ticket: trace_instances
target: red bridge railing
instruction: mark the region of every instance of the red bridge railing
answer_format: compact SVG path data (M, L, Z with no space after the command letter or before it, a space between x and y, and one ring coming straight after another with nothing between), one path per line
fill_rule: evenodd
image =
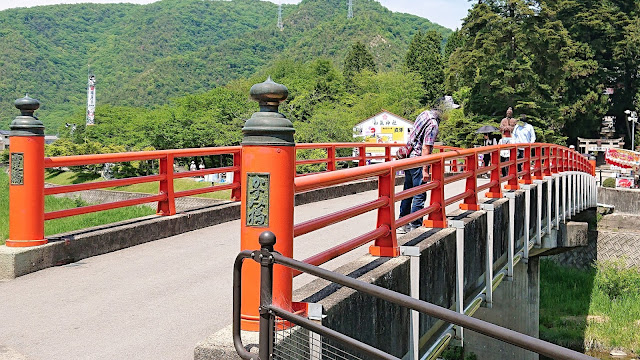
M87 190L106 189L114 187L137 184L159 182L159 193L140 198L74 208L45 213L44 219L48 220L153 202L158 202L158 215L172 215L176 213L175 199L226 190L232 190L230 200L240 201L241 187L240 178L241 146L230 147L202 148L120 153L53 157L44 157L44 167L48 169L56 168L136 161L159 160L159 173L155 175L142 176L78 184L45 187L43 195L51 195L69 193ZM398 147L398 144L375 144L375 146L364 146L359 143L336 143L332 144L300 144L296 146L297 150L321 149L326 150L327 158L300 160L296 161L296 165L315 164L327 164L325 171L335 171L339 162L349 162L358 161L358 166L365 166L371 161L391 161L391 147ZM174 159L209 155L229 155L233 157L233 166L220 167L191 171L175 172L173 168ZM213 174L230 173L234 174L232 183L181 191L175 191L173 184L173 179L196 177ZM357 149L358 156L350 156L340 157L336 156L336 149L349 148ZM387 155L383 156L372 155L366 152L368 148L384 148ZM443 151L453 149L448 147L438 146ZM308 174L296 174L300 176Z
M20 234L20 228L25 228L23 220L16 216L10 223L10 238L38 238L44 234L44 221L106 210L157 202L157 215L176 215L175 199L227 190L231 190L230 200L241 201L241 146L228 147L202 148L135 152L53 157L44 157L41 172L46 169L137 161L158 160L158 174L92 182L88 183L31 188L32 196L41 197L41 203L44 204L44 196L71 193L89 190L108 189L114 187L148 183L159 183L158 193L138 198L48 212L31 208L28 212L43 211L29 227L28 234ZM296 166L311 164L325 164L323 171L333 171L339 168L340 163L356 163L359 167L375 162L392 160L392 150L403 144L329 143L323 144L296 144L296 150L307 150L320 149L325 151L325 158L297 160ZM226 154L233 158L233 165L199 170L178 172L174 171L173 165L175 159ZM233 173L233 182L176 192L173 180L182 178L201 177L206 175L224 173ZM28 246L41 245L43 241L31 242L18 242L8 241L7 246ZM350 156L338 156L338 149L353 149ZM15 213L25 213L25 209L19 210L21 205L14 201ZM449 151L454 148L438 146L439 151ZM379 156L374 150L384 149L385 155ZM452 167L453 171L458 171L455 163ZM309 174L296 174L300 176Z
M520 183L529 184L534 180L566 171L577 171L594 174L593 166L587 158L574 151L559 145L537 144L500 145L470 149L452 150L436 154L336 172L316 174L294 179L296 193L372 177L378 177L378 198L373 200L333 213L300 223L294 226L294 236L299 236L374 210L378 212L376 227L353 239L304 260L304 262L317 266L367 243L375 241L370 248L370 254L378 256L397 256L399 252L396 235L396 229L417 219L424 218L423 226L434 228L443 228L447 226L446 207L460 201L459 209L470 210L479 210L478 196L481 191L488 190L485 196L491 198L501 198L503 187L508 190L517 190ZM395 187L395 180L400 171L422 166L431 166L431 181L410 189L396 192ZM430 193L430 200L424 209L396 219L395 203L423 192ZM462 180L466 180L464 191L446 197L444 186ZM464 162L463 171L446 176L445 163ZM486 154L491 155L491 164L487 166L478 166L478 157ZM478 175L489 174L489 181L484 184L478 184ZM510 156L508 161L501 161L500 151L509 150ZM524 154L518 159L518 149Z

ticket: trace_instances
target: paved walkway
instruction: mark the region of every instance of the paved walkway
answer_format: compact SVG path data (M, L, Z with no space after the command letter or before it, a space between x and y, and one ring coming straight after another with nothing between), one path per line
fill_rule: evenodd
M76 263L40 271L0 284L0 350L5 346L33 360L104 359L192 359L195 344L218 330L231 323L232 265L240 244L240 221L233 221L203 229L140 245L115 252L86 259ZM302 259L361 234L375 225L375 211L295 239L294 258ZM377 190L296 207L296 223L376 198ZM333 269L359 256L367 251L365 246L325 264L326 268ZM294 287L299 287L312 279L303 275L294 279ZM447 192L461 189L464 183L458 182L447 187Z

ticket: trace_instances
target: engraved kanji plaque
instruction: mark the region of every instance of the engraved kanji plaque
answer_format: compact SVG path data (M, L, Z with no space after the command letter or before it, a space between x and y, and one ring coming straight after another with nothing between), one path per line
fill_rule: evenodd
M247 173L247 190L246 197L247 201L246 208L246 226L257 227L269 227L269 187L270 177L269 173Z
M11 180L11 185L24 185L24 153L11 153L11 168L10 172Z

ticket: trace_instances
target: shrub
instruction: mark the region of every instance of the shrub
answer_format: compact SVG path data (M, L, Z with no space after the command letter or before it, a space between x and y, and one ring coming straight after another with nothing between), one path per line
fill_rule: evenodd
M604 180L602 184L603 187L611 188L615 188L615 179L613 178L608 178Z
M602 291L612 300L628 295L640 293L640 270L634 267L627 266L626 260L623 258L620 259L603 261L596 262L595 266L597 270L596 276L594 282L597 287Z
M9 163L9 157L10 157L9 153L9 149L8 148L0 152L0 164L3 165L8 165Z

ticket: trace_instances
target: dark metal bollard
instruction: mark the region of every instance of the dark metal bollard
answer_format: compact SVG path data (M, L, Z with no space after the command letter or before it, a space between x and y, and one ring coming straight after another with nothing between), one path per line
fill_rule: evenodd
M259 242L261 246L257 261L259 261L261 267L260 276L260 305L259 312L260 316L259 325L259 356L261 360L267 360L271 358L273 343L274 321L274 316L269 308L272 304L273 276L273 269L274 259L272 254L276 240L275 234L270 231L263 231L259 237Z

